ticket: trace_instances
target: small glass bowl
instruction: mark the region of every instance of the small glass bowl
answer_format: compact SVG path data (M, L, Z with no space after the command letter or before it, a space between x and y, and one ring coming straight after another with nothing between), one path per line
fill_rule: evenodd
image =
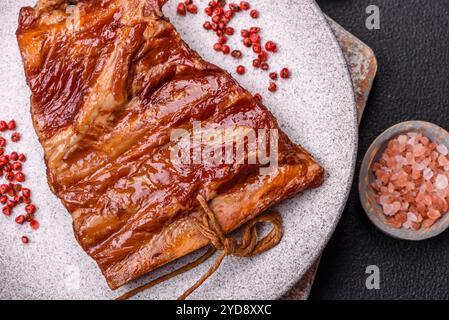
M372 170L372 166L376 163L383 153L387 146L387 143L393 138L405 133L413 132L420 133L427 137L432 141L438 144L443 144L449 148L449 133L444 129L432 123L421 121L408 121L400 123L389 128L376 138L369 148L365 155L361 166L359 178L359 194L362 205L367 215L373 224L383 232L393 237L400 239L417 241L427 239L438 235L444 231L449 227L449 214L447 213L433 225L429 228L422 228L416 231L402 228L398 229L394 228L389 225L380 205L377 202L375 198L375 190L371 187L376 178Z

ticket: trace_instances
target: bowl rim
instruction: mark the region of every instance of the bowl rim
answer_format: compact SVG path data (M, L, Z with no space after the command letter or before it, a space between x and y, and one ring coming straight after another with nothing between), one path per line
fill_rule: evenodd
M373 176L371 168L385 148L387 143L394 137L404 133L419 131L433 141L441 143L443 139L445 144L449 149L449 132L445 129L435 124L425 121L413 120L399 123L390 127L383 132L373 141L364 155L359 173L358 189L359 193L359 198L363 208L370 221L382 232L397 239L415 241L425 240L436 236L444 232L449 226L449 213L447 212L433 225L428 229L421 229L416 231L402 228L398 229L392 227L387 224L385 216L380 214L376 210L380 210L380 206L376 201L372 201L371 197L374 192L371 186L371 181L370 176Z

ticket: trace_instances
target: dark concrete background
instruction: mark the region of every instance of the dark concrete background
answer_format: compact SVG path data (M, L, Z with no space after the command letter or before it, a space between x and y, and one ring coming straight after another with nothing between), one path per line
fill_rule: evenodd
M449 0L317 0L323 11L371 47L378 58L379 68L373 89L360 126L359 152L355 177L348 203L336 231L324 252L322 260L311 295L311 299L449 299L449 230L436 238L419 242L411 242L396 240L381 233L367 219L360 204L356 185L361 160L369 145L379 134L392 125L407 120L427 120L449 129ZM381 290L367 290L365 286L365 267L372 264L377 265L381 273ZM380 7L380 30L368 30L365 26L365 9L370 3Z

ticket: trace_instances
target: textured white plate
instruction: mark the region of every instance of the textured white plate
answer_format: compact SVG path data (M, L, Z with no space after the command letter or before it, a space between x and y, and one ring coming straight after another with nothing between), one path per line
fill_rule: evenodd
M319 8L313 0L254 1L262 16L256 22L243 14L232 22L237 30L257 24L262 27L264 38L276 40L281 47L272 64L273 70L288 66L293 72L292 80L283 82L276 94L267 94L268 79L266 74L252 70L243 77L235 75L236 62L211 51L215 38L202 30L203 14L181 18L174 13L177 1L171 0L164 10L189 44L205 58L231 71L242 84L252 92L261 92L268 108L274 113L285 132L296 142L301 144L313 153L326 170L325 184L317 190L309 191L283 203L279 208L284 218L285 235L281 244L269 252L251 259L228 257L217 273L190 297L197 299L271 299L279 297L303 275L325 246L337 223L345 204L353 176L357 139L356 110L351 82L341 51ZM10 219L0 215L0 298L55 299L90 299L113 298L134 286L164 273L194 258L195 254L163 268L116 292L111 292L95 263L81 250L73 235L70 216L47 186L41 147L33 130L29 112L29 91L26 85L15 37L16 22L19 8L24 5L33 5L34 0L0 0L0 41L2 48L0 71L0 118L17 120L24 137L16 148L27 152L28 157L25 172L29 178L26 183L34 192L33 197L39 208L37 216L42 226L37 232L30 232L25 226L21 229ZM147 299L162 298L175 298L196 281L207 270L212 260L195 270L145 292L138 297ZM19 242L21 234L29 234L32 242L26 247ZM207 1L197 0L202 11ZM243 64L250 66L248 57ZM234 36L231 44L240 37Z

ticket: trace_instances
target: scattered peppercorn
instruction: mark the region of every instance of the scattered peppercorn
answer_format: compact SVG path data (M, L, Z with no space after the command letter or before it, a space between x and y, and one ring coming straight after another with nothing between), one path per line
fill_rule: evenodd
M185 16L186 14L186 5L183 3L179 3L177 6L177 13L180 15Z
M36 209L35 205L31 204L30 204L25 207L25 211L30 215L34 214L34 213Z
M250 31L244 29L242 30L241 31L241 35L243 38L247 38L250 37Z
M254 10L251 10L250 14L251 18L255 19L259 18L259 13L258 11L253 9Z
M234 28L230 27L226 27L228 28L225 28L225 33L228 35L233 35L235 31L234 32Z
M206 7L204 10L205 14L209 16L212 16L213 12L213 9L210 7Z
M243 75L246 71L245 67L241 65L239 65L236 70L238 74Z
M30 198L31 194L31 193L30 189L26 188L22 188L21 190L23 197Z
M262 30L258 27L251 27L249 31L251 32L249 33L258 33Z
M7 144L6 138L0 136L0 178L2 177L9 182L0 185L0 204L3 204L2 213L6 216L12 216L13 210L17 208L19 204L24 203L26 204L25 211L27 211L27 215L21 214L15 217L14 220L17 224L22 225L26 222L30 223L30 227L35 230L35 229L39 228L39 223L33 218L36 208L32 203L31 198L31 193L30 189L22 187L21 183L25 181L25 174L22 172L23 164L26 160L26 156L22 153L19 154L17 151L13 151L7 154L5 148ZM12 131L17 129L17 125L15 120L11 120L8 122L0 119L0 126L1 132L9 130ZM10 139L13 142L18 142L22 135L16 131L11 134ZM27 236L25 242L29 242Z
M267 41L265 45L265 49L270 52L275 52L277 49L277 44L272 41Z
M247 47L251 47L252 45L252 40L251 42L250 38L244 38L243 40L243 44Z
M286 79L290 77L290 72L287 68L283 68L280 72L280 77L284 79Z
M224 10L221 6L217 6L214 10L214 14L218 16L223 16L224 12Z
M233 50L227 45L229 38L237 32L234 28L228 25L238 12L250 10L249 14L251 18L256 19L260 17L260 12L256 9L251 7L249 1L242 1L239 3L229 3L225 0L211 0L208 5L204 10L205 15L209 17L203 24L204 30L213 30L217 37L217 41L213 46L214 51L219 52L225 55L229 54L235 59L241 59L243 55L240 50ZM253 68L269 71L270 65L267 63L271 54L277 53L277 44L272 40L262 43L261 27L253 26L248 29L244 29L240 30L241 40L244 46L252 49L252 52L258 57L252 61ZM194 0L185 0L178 4L177 10L179 14L184 16L188 13L196 14L199 8L194 4ZM279 77L286 79L290 77L289 69L285 68L278 73L274 72L269 73L269 77L272 81L276 81ZM4 174L8 178L12 176L8 172L8 168L0 168L0 176ZM247 71L244 66L240 65L236 69L238 74L243 74ZM0 122L0 131L4 130L8 130L10 124ZM274 92L277 90L277 86L274 82L270 82L269 91ZM20 172L21 166L13 163L11 166L13 170ZM4 152L0 149L0 157ZM19 155L19 161L23 162L26 159L21 160ZM29 201L26 196L23 201ZM14 180L16 176L11 177ZM0 147L2 143L0 140Z
M223 45L222 48L223 55L224 54L226 55L230 53L230 47L228 45Z
M33 219L30 223L30 227L34 230L35 230L39 229L40 225L38 221L34 220Z
M261 69L265 71L269 70L269 65L265 62L261 64Z
M207 21L203 24L203 28L207 30L211 30L212 28L212 24L208 21Z
M187 7L187 11L192 14L197 14L198 10L198 7L197 6L193 4L189 4Z
M17 161L18 159L18 153L14 151L15 152L12 152L9 156L9 160L13 161Z
M13 163L11 168L13 169L11 170L18 171L22 170L22 164L19 162L14 162L16 163Z
M20 141L21 137L21 134L17 132L14 132L11 136L11 140L12 142L16 142Z
M262 51L258 56L259 60L262 60L260 61L264 62L268 60L268 53L266 51Z
M268 88L269 91L271 92L275 92L277 90L277 86L274 82L270 82Z
M223 35L218 38L218 43L223 44L225 44L227 41L227 37Z
M25 216L24 215L20 215L16 217L15 221L16 223L21 225L24 224L25 220Z
M8 130L15 130L16 126L16 124L14 120L10 120L12 121L8 122L7 126Z
M224 16L225 18L231 20L229 19L233 18L234 14L234 11L230 10L226 11L225 10Z
M25 180L25 175L21 172L17 172L15 175L15 180L18 182L24 182Z
M230 9L234 12L240 12L241 10L240 6L239 5L235 3L230 3L232 4L229 4Z
M260 68L261 64L261 61L258 59L254 59L252 63L253 67L256 68Z
M239 50L234 50L231 52L231 56L236 59L240 59L242 56L242 52Z
M254 44L252 48L253 48L254 53L258 54L262 52L262 49L260 45L256 43L257 44Z
M3 214L7 216L10 216L11 214L11 207L7 206L4 206L2 209Z
M256 43L260 43L260 39L261 41L259 34L255 33L252 33L250 36L250 38L251 42L255 44Z
M250 8L250 4L248 2L244 1L243 1L241 2L240 3L240 9L243 10L248 10Z

